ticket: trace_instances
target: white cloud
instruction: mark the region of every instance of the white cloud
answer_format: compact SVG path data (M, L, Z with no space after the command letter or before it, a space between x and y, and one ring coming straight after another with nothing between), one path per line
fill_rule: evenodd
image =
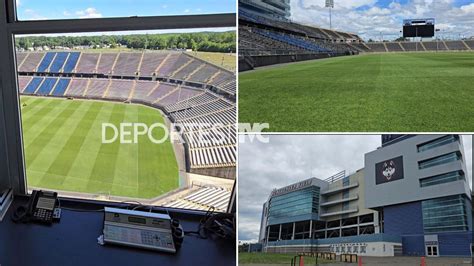
M186 9L185 8L184 13L189 13L190 11L190 9Z
M74 13L80 17L78 18L101 18L102 16L102 14L98 12L95 8L86 8L88 9L77 11Z
M387 6L383 8L375 5L376 0L339 0L335 2L336 6L332 13L332 21L333 29L349 32L356 33L366 40L370 38L379 40L381 31L385 39L393 40L399 37L402 29L402 19L417 18L434 17L439 28L445 30L442 34L444 38L458 38L460 35L465 36L474 36L474 3L470 3L459 7L455 7L452 0L409 0L407 4L402 4L398 1L394 0ZM324 8L325 0L295 0L290 2L292 15L291 19L296 22L325 28L329 28L329 16L327 8Z

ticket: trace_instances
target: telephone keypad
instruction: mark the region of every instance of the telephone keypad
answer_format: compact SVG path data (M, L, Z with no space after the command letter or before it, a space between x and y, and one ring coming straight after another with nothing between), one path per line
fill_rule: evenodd
M172 236L170 232L162 232L146 230L141 230L137 229L106 225L104 228L104 237L108 239L117 241L126 242L142 245L157 247L169 248L174 249L174 246Z

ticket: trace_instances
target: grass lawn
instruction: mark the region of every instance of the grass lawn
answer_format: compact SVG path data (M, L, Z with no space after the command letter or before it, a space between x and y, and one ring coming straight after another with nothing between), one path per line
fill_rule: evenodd
M290 265L291 259L297 254L287 254L265 253L249 253L243 252L238 254L239 264L281 264ZM316 258L309 257L305 257L304 260L306 265L314 265ZM330 261L325 260L318 257L318 263L329 263Z
M222 67L232 71L236 71L236 55L234 54L225 53L207 52L188 52L188 53L201 59Z
M239 123L270 123L269 131L310 132L435 132L443 131L466 132L474 131L474 53L454 53L400 53L372 54L303 62L266 68L239 74Z
M106 122L111 123L119 127L119 123L126 122L140 122L150 125L156 122L163 123L163 118L157 110L137 105L96 101L59 99L21 96L24 149L26 156L26 171L28 185L34 187L80 192L109 194L119 196L142 198L152 198L177 188L179 184L178 168L173 149L169 140L163 144L153 144L146 135L139 137L137 144L121 144L117 141L110 144L102 144L102 123ZM162 138L164 131L155 130L153 136L157 139ZM113 136L112 130L107 130L107 137Z

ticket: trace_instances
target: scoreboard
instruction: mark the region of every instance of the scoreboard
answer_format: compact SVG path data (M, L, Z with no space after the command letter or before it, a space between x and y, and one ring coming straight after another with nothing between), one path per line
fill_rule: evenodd
M435 34L435 20L434 18L431 18L427 19L407 19L403 21L403 37L407 38L412 37L433 37Z

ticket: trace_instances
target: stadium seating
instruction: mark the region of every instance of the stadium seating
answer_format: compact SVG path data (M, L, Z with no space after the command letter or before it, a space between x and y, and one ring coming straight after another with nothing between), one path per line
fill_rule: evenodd
M226 212L231 195L231 191L227 189L215 187L204 186L196 189L193 188L190 193L182 198L174 199L162 205L169 208L193 209L196 210L208 211L212 207L218 212Z
M68 58L69 53L65 52L58 52L54 58L49 69L49 72L54 73L59 73L65 63L67 58Z
M148 99L148 95L156 88L160 85L156 82L146 81L137 81L136 84L135 89L131 98L140 101L144 101Z
M63 72L66 73L71 73L75 68L77 63L80 56L80 53L76 52L70 52L67 60L63 68Z
M464 41L473 51L474 49L474 40L466 40Z
M428 42L422 42L422 44L426 49L426 50L430 51L447 50L447 48L444 43L444 42L441 41L437 42L430 41Z
M36 90L37 90L39 85L43 82L44 78L42 77L34 77L28 84L24 90L23 93L28 94L34 94Z
M45 54L43 53L27 53L23 62L20 66L19 64L19 71L22 72L35 72L39 64L42 60Z
M101 54L99 53L82 53L79 61L76 68L76 73L96 73L96 68Z
M198 60L190 59L192 60L188 63L172 76L172 78L183 80L186 80L189 75L193 73L194 73L195 70L202 65L202 62Z
M152 76L155 72L158 67L166 58L168 54L169 53L158 53L152 52L154 53L146 53L143 55L143 59L140 67L139 72L141 76Z
M51 95L56 96L63 96L67 88L68 87L71 80L70 78L60 78L51 94Z
M111 74L115 63L118 56L118 53L102 53L100 57L97 69L97 73L110 74Z
M384 43L380 43L370 42L369 43L365 44L369 47L371 52L387 52L386 48L385 47Z
M389 52L400 52L404 51L403 49L398 42L387 42L389 43L385 43L387 48Z
M42 71L46 77L19 76L20 93L48 96L89 98L142 103L162 109L172 121L186 124L202 123L206 125L197 131L191 126L183 126L183 137L189 144L187 149L190 168L236 167L236 130L234 125L236 120L235 103L226 99L220 94L235 95L236 89L235 75L231 72L182 52L146 52L100 53L59 51L61 52L31 53L18 53L18 58L20 74L29 75ZM203 87L192 87L183 83L188 81L208 84L214 92ZM199 133L205 134L210 141L199 144ZM216 124L220 126L215 133L211 126ZM167 78L184 82L169 82ZM220 135L224 136L220 141L216 140ZM155 81L152 77L160 78ZM63 77L62 73L69 73Z
M119 53L116 64L113 70L113 74L116 75L122 75L135 76L138 71L140 62L142 58L142 53L128 53L121 52L123 53Z
M37 69L37 72L47 72L53 60L57 53L49 52L45 54Z
M45 78L45 79L39 87L35 94L40 95L49 95L52 90L56 84L58 80L58 78L53 78L47 77L49 78Z
M128 99L130 94L132 90L135 86L135 81L125 80L111 80L111 83L109 88L106 93L105 98L120 100L124 101Z
M445 41L445 43L448 49L451 50L468 50L468 47L461 41Z
M406 51L424 51L424 49L419 42L400 42L400 43Z
M90 79L80 78L73 78L70 83L69 88L66 90L64 95L69 96L78 97L83 96L89 84Z
M85 97L98 98L102 98L102 97L105 93L107 89L110 84L111 80L107 79L91 79L88 87L87 90L84 95Z

